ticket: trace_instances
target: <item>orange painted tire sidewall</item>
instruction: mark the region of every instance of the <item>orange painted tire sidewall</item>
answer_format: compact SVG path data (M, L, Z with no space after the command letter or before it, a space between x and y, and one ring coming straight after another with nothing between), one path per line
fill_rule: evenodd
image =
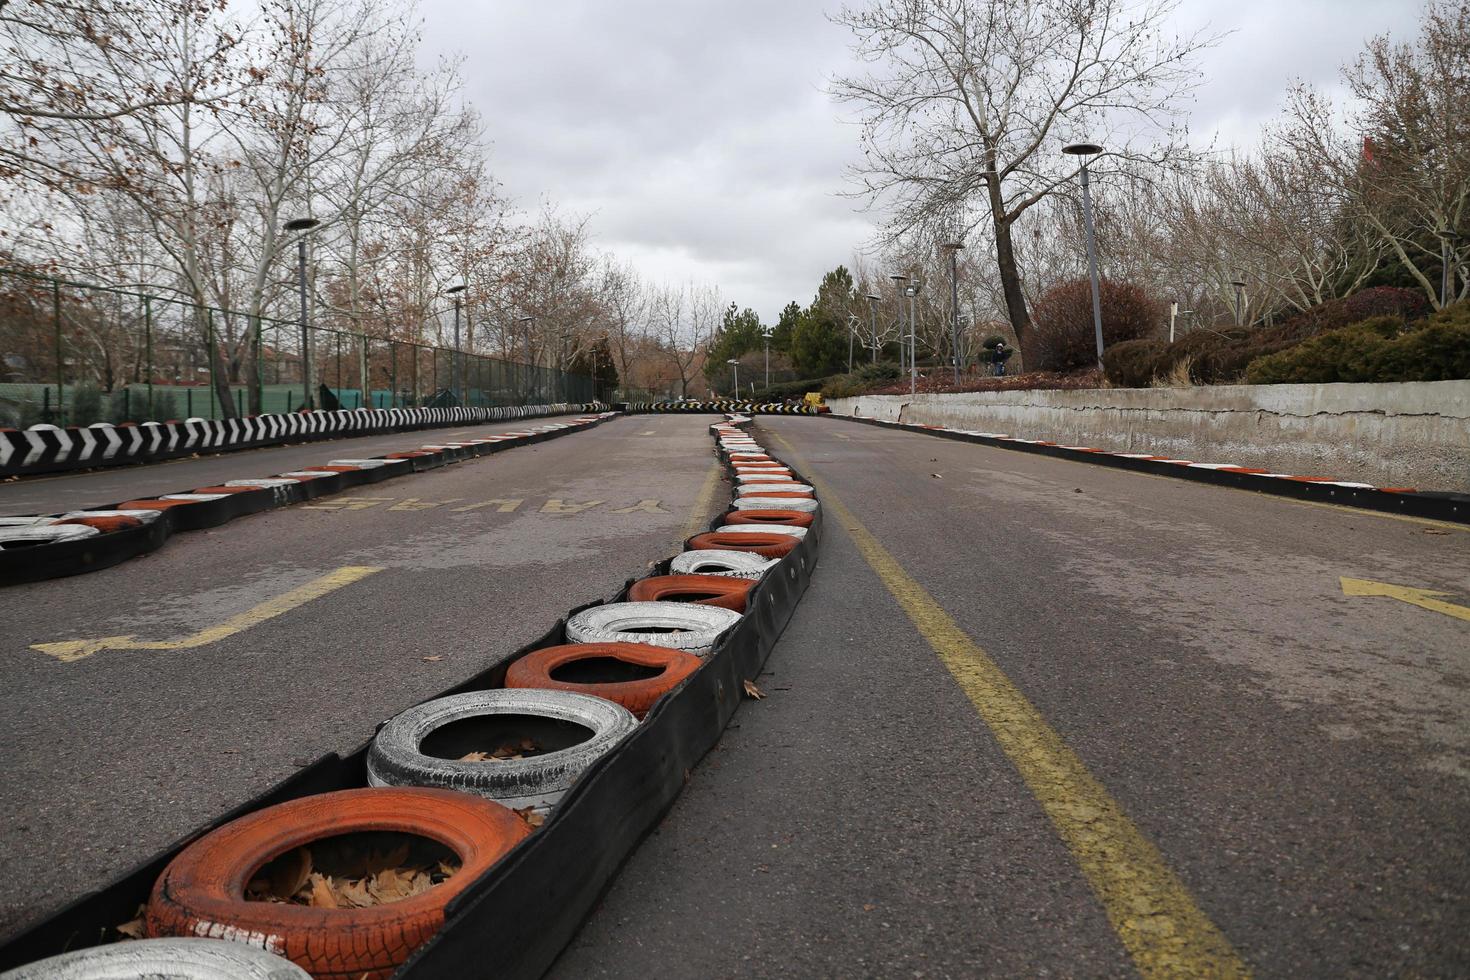
M695 604L714 606L742 613L746 610L748 594L755 584L755 580L721 576L690 574L674 574L645 578L634 583L628 594L629 601L688 601ZM678 594L709 593L707 598L694 600L669 598Z
M508 688L561 690L601 697L622 705L641 719L657 700L697 670L702 664L701 658L683 651L635 643L610 642L559 645L535 651L514 662L507 671L504 686ZM663 668L663 673L653 678L620 682L580 683L554 680L551 675L557 669L577 659L613 658L644 667Z
M795 527L810 527L814 522L814 514L807 512L773 509L767 510L739 510L728 513L724 518L725 524L741 525L745 524L764 525L777 525Z
M768 558L781 558L793 551L798 543L796 536L776 533L768 534L757 533L707 532L690 538L687 546L692 550L728 550L749 552Z
M445 906L531 831L513 811L478 796L446 790L419 788L375 788L338 791L297 799L249 814L206 834L179 853L156 882L144 914L147 936L213 936L251 940L288 958L318 978L386 978L443 925ZM271 859L313 841L359 831L398 831L430 838L452 849L463 863L460 872L426 892L391 904L359 909L339 910L250 901L243 896L250 876Z

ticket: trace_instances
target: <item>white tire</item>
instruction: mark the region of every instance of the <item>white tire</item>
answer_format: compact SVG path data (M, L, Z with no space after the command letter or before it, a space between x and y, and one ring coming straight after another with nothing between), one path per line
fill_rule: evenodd
M718 637L742 617L732 610L712 606L666 601L611 603L593 607L571 616L566 625L567 642L572 643L617 642L641 643L681 650L703 656L709 653Z
M437 699L404 711L383 725L374 739L367 758L368 782L374 786L422 786L443 788L480 795L515 809L533 807L543 811L553 806L585 769L638 727L638 720L623 706L597 697L558 690L500 689L471 692ZM420 745L437 730L457 722L496 715L530 715L590 730L591 737L562 748L526 758L478 762L443 758L423 753ZM486 744L479 751L492 751L496 746Z
M757 580L763 577L767 570L778 563L778 559L767 559L753 553L713 549L683 552L671 561L670 574L708 574Z
M773 533L786 534L801 539L805 537L808 529L804 527L799 527L769 523L756 523L754 524L743 524L727 525L717 528L717 533Z
M160 938L133 941L79 950L44 959L0 974L0 980L310 980L310 975L299 966L262 948L224 939L185 938Z
M787 497L789 498L755 496L738 498L732 503L735 510L770 510L775 509L802 512L816 512L819 508L819 502L813 498Z
M792 482L766 482L764 483L738 486L735 493L738 497L757 492L783 492L796 493L801 492L810 493L814 492L814 488L809 485Z
M51 524L33 524L25 526L0 528L0 551L40 546L47 544L79 540L95 536L100 533L97 528L79 524L67 524L63 525Z

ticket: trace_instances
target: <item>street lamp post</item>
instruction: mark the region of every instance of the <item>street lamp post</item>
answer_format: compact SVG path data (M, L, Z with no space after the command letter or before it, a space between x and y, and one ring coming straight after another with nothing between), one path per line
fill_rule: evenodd
M917 373L916 358L916 327L915 304L921 285L917 280L904 291L909 299L909 335L911 396L915 394Z
M567 359L567 352L568 342L573 336L567 333L561 333L560 338L558 372L561 384L562 402L568 402L570 398L570 382L569 367Z
M310 331L307 279L307 260L306 233L321 223L315 218L301 218L288 221L284 226L285 230L301 233L298 239L298 279L300 302L300 318L302 349L301 357L303 378L303 409L311 409L314 394L311 389ZM257 330L259 330L259 322L257 318Z
M732 366L733 376L734 397L738 399L739 395L738 370L739 361L735 358L727 359L727 363Z
M525 324L524 336L526 347L526 368L528 373L527 380L527 399L528 403L533 392L534 376L533 354L531 341L532 325L535 318L533 315L523 315L516 318L516 322Z
M764 349L764 386L767 390L770 385L770 379L769 356L771 333L770 327L762 330ZM849 362L851 359L851 341L850 339Z
M1231 284L1234 289L1235 297L1234 322L1237 327L1243 326L1244 318L1244 298L1243 294L1246 283L1242 280L1237 278L1232 280Z
M1098 366L1102 367L1104 345L1100 304L1099 275L1095 241L1096 237L1090 197L1089 176L1087 161L1089 157L1102 153L1104 148L1100 145L1088 143L1075 143L1063 147L1063 153L1080 157L1082 161L1080 173L1087 244L1095 331L1095 341Z
M906 367L904 355L903 305L904 283L908 283L908 277L901 274L893 274L888 277L895 283L895 288L898 294L898 308L899 330L901 361L901 369ZM874 341L876 349L877 339L875 332Z
M453 297L454 311L454 330L453 337L454 351L451 363L450 389L457 406L463 403L460 381L460 361L461 357L460 330L461 300L460 293L466 288L464 284L458 284L449 288L445 291Z
M941 248L948 250L950 254L950 262L952 297L952 355L954 367L954 382L957 387L960 380L960 373L959 320L957 279L957 254L964 246L960 240L942 244Z

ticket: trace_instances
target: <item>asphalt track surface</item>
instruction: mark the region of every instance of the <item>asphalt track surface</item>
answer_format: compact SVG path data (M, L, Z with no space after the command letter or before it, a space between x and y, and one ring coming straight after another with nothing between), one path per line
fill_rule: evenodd
M370 737L377 723L494 663L540 635L571 607L612 593L651 562L671 555L729 494L712 457L708 416L640 416L613 420L591 430L237 520L217 529L179 535L161 551L94 574L7 588L3 653L7 688L0 732L7 749L0 803L5 875L0 876L0 934L10 934L170 844L195 827L254 796L329 751L349 752ZM352 441L240 454L162 466L154 492L276 472L310 461L420 445L459 431L434 431ZM112 648L63 662L32 645L122 635L173 649ZM298 598L280 614L193 646L203 631L245 618L263 603L292 593ZM324 582L313 599L299 591ZM143 477L137 472L83 478ZM520 428L538 421L472 430Z
M262 478L289 471L327 464L330 459L371 457L443 442L464 441L504 432L523 431L554 421L566 421L586 413L578 413L458 427L447 427L319 441L181 458L157 463L108 467L77 473L35 476L0 483L0 516L43 514L88 508L215 485L231 479Z
M1034 721L982 712L985 686L935 653L972 643L999 668L1118 811L1108 819L1128 821L1199 916L1198 931L1218 930L1245 968L1259 976L1462 976L1470 974L1470 620L1388 598L1344 596L1340 576L1443 591L1459 607L1470 605L1470 530L1320 505L830 420L759 418L757 437L817 481L826 498L823 551L814 580L758 682L767 699L745 703L663 822L636 852L550 975L554 977L908 977L1169 975L1133 955L1113 917L1135 897L1131 881L1099 891L1082 869L1127 858L1079 845L1061 830L1095 818L1097 797L1057 801L1045 778L1026 779L1000 743Z

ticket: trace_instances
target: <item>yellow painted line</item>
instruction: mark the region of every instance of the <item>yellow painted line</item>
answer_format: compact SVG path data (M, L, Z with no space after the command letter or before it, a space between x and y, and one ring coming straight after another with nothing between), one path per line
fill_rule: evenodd
M181 638L163 641L141 641L129 635L34 644L31 648L66 662L79 660L106 649L135 650L170 650L191 649L215 643L294 609L382 570L378 567L350 566L335 570L291 591L268 600L215 626Z
M1348 596L1361 597L1389 597L1428 610L1441 613L1470 622L1470 607L1444 602L1436 598L1450 593L1345 577L1341 577L1340 582L1343 593Z
M718 461L713 461L705 481L698 494L683 528L680 533L678 544L682 547L683 543L689 538L700 532L706 523L714 505L714 498L721 482L722 470Z
M1229 941L1205 915L1156 849L1023 693L841 502L834 492L803 463L802 471L817 490L823 508L846 528L865 559L954 677L1052 822L1090 884L1140 974L1145 978L1246 977L1251 973ZM789 442L772 433L789 450Z

